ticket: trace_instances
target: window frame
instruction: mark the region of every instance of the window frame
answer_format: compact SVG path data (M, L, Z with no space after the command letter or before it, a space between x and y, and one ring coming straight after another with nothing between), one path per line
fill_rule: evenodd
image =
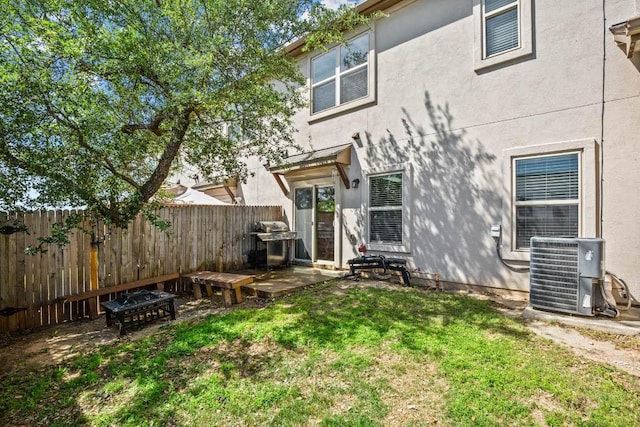
M533 56L533 0L514 0L512 4L507 5L485 14L485 0L474 0L473 10L474 18L474 70L478 72L494 66L518 59L524 58L528 56ZM506 50L487 56L486 53L486 19L490 18L504 13L516 7L518 11L518 38L519 42L517 47Z
M577 152L579 157L579 186L578 191L580 203L578 210L579 225L578 230L578 237L600 237L599 187L599 167L598 162L599 146L595 139L582 139L505 149L502 153L502 185L503 190L502 201L502 227L501 252L504 259L516 261L530 261L530 251L526 249L516 250L515 233L516 222L514 202L515 196L515 159L556 155L573 153Z
M402 221L402 210L406 202L404 194L401 194L400 205L395 205L373 206L371 202L371 196L372 180L376 178L395 175L400 175L401 181L401 193L403 193L405 177L404 179L404 173L400 172L389 172L387 173L374 174L368 175L369 187L368 200L370 204L368 210L368 219L369 223L368 234L368 239L372 244L393 245L402 245L404 242L402 230L404 227L404 221L401 222L400 239L402 240L398 242L388 241L379 241L373 242L371 234L372 231L371 226L371 215L375 212L381 212L400 211Z
M342 71L340 65L342 44L334 44L326 51L317 51L308 56L307 64L308 76L309 112L309 122L312 122L366 105L374 103L376 94L375 85L375 37L374 24L370 23L371 28L359 29L347 34L345 37L347 44L365 35L368 35L369 48L366 62L344 71ZM341 94L340 87L341 77L352 74L366 68L367 70L367 94L362 97L342 103L339 102ZM335 105L317 112L313 112L313 106L314 88L330 82L331 80L335 80ZM332 76L317 82L313 82L313 60L329 54L335 55L335 70Z
M511 237L513 243L512 250L518 252L528 252L530 248L519 248L517 245L517 208L529 206L560 206L577 205L578 209L578 236L580 236L580 231L582 228L582 216L580 215L582 203L582 193L580 190L582 187L582 158L580 149L566 152L538 154L512 157L512 165L511 169L512 181L511 202L512 206ZM577 155L578 163L578 190L577 199L552 199L529 201L520 201L516 200L517 192L517 161L531 159L538 159L548 157L556 157L566 155Z
M246 134L244 128L242 120L238 121L230 121L224 122L224 132L227 140L233 143L239 144L244 142L249 139Z
M363 171L365 184L363 190L363 211L366 215L366 228L365 232L367 248L374 251L378 251L400 253L411 253L411 200L412 172L411 165L407 163L403 163ZM370 242L371 222L370 212L385 210L391 210L387 207L374 207L370 206L371 177L375 177L396 174L402 174L402 205L398 208L402 213L402 243L394 243Z
M519 49L521 46L522 33L521 35L521 9L519 0L511 0L511 3L489 12L486 11L486 0L482 0L482 24L483 58L489 58L506 53L513 50ZM511 48L489 55L487 52L487 20L494 17L504 14L512 10L513 9L517 9L517 23L518 43L516 47Z

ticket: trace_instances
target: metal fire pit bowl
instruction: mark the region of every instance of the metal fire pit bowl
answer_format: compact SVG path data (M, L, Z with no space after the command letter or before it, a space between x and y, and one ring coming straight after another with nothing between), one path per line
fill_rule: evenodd
M129 293L124 295L118 299L101 303L101 306L105 309L107 326L111 326L114 322L114 317L119 325L120 335L125 335L129 327L136 325L141 325L157 319L169 316L174 321L175 317L174 295L164 292L156 290L151 291L143 290L137 292Z

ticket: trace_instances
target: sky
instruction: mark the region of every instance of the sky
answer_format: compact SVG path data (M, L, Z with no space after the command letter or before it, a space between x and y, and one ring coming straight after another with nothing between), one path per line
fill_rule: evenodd
M322 0L322 3L326 6L332 9L336 9L345 4L358 4L363 2L365 0Z

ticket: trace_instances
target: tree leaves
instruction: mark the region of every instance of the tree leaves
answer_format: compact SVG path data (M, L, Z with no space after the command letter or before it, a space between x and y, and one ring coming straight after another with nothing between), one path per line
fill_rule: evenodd
M0 210L33 209L62 206L87 208L89 215L122 227L148 203L172 170L186 160L208 175L246 175L243 157L257 156L265 161L277 161L294 142L291 118L307 101L299 86L306 84L294 60L283 54L283 47L304 35L312 48L328 42L341 41L343 30L366 21L353 10L330 11L311 0L250 1L242 0L125 0L116 2L100 0L0 0L0 168ZM235 128L243 138L228 138L227 128Z

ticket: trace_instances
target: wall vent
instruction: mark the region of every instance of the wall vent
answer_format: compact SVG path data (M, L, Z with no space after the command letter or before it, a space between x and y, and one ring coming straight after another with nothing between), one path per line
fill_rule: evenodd
M602 302L601 281L604 277L604 240L596 238L560 238L532 237L530 251L530 303L533 308L591 316L596 315L596 310Z

